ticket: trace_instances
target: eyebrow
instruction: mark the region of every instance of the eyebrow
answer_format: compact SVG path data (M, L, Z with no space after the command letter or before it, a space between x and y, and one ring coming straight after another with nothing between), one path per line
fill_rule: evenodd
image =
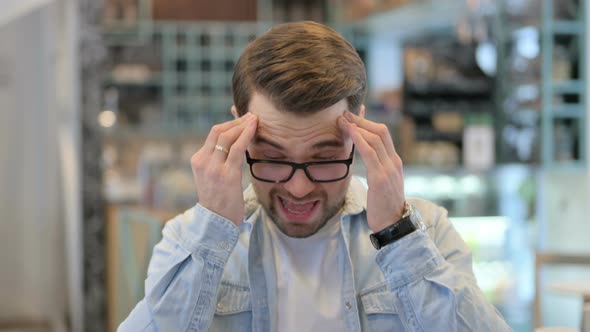
M282 151L286 150L281 146L281 145L266 138L262 136L258 135L257 134L254 138L254 144L266 144L274 147Z
M326 147L344 147L344 142L340 140L334 139L330 140L327 140L321 141L317 143L312 146L312 149L317 150Z
M335 139L331 139L327 140L321 141L312 145L311 149L316 150L326 147L343 147L345 143L341 140ZM259 135L254 136L254 144L266 144L276 148L279 150L284 151L285 149L283 146L269 139Z

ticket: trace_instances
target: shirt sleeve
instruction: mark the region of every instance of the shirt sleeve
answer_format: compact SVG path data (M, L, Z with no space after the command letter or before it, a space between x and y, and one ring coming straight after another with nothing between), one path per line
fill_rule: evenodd
M119 327L117 331L206 331L211 323L215 310L217 290L227 261L238 240L239 230L232 222L216 214L197 204L194 208L166 223L163 233L163 239L155 246L148 270L148 274L145 283L145 297L140 301L127 318Z
M389 287L394 294L395 304L408 331L472 331L487 332L512 331L495 307L488 302L477 285L472 269L471 252L447 218L447 211L437 206L434 213L428 213L434 219L428 232L435 234L431 237L425 232L417 231L381 249L376 256L377 263L384 274Z

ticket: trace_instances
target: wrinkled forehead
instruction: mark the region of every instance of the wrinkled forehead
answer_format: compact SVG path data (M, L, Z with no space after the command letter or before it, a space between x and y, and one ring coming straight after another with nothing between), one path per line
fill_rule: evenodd
M258 143L262 142L266 143L273 142L279 144L285 148L297 148L291 145L313 145L318 142L323 141L331 141L330 145L345 144L343 134L337 124L337 120L347 108L346 102L342 101L332 106L318 112L303 114L278 110L264 100L256 100L252 103L249 111L258 116L258 127L254 142Z

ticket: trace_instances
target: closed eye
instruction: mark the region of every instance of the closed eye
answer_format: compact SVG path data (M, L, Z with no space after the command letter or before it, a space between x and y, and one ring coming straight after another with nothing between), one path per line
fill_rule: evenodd
M339 156L337 155L333 155L329 156L317 156L313 158L313 160L322 161L338 160L342 158L337 157Z
M266 153L263 153L263 159L274 160L283 160L287 158L283 155L279 153L268 152L264 152Z
M320 161L338 160L345 159L346 157L343 153L342 151L338 151L330 150L328 151L323 151L312 156L312 159Z

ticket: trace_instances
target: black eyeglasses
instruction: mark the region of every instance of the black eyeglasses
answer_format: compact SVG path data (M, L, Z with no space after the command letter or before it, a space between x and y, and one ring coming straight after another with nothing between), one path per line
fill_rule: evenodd
M347 177L354 156L355 146L353 145L349 158L345 160L338 160L322 161L303 163L298 163L283 161L252 159L246 150L246 160L250 167L250 172L255 179L266 182L275 183L283 183L289 181L298 169L302 169L310 181L323 183L339 181Z

